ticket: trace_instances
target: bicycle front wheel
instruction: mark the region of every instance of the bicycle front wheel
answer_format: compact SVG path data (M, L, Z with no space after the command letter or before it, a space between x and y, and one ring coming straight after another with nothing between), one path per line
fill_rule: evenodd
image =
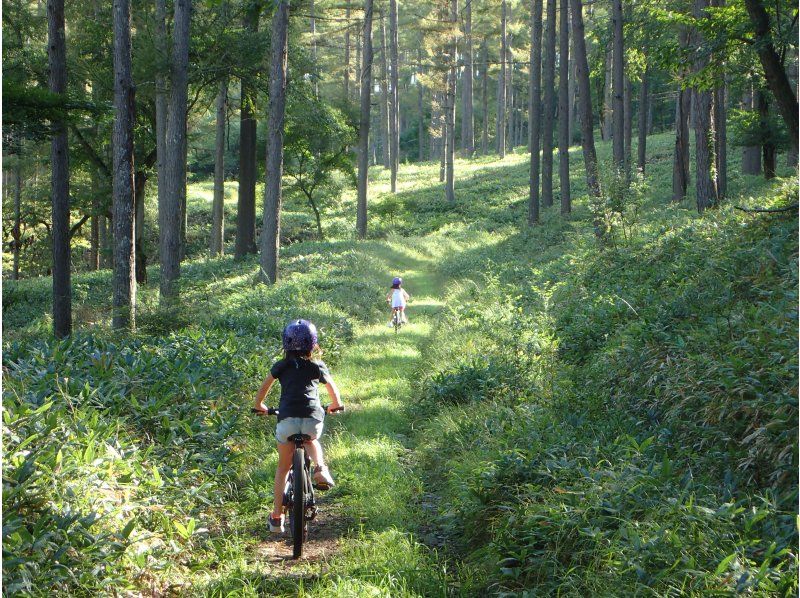
M298 448L294 451L293 462L293 499L291 529L293 540L293 558L299 558L302 556L305 531L305 488L304 449Z

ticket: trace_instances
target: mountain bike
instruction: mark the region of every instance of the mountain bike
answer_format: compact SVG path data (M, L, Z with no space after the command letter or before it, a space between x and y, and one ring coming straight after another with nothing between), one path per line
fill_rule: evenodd
M301 558L303 551L303 545L307 538L308 532L308 523L314 519L317 513L317 509L311 475L311 461L305 450L305 442L312 438L305 434L295 434L288 437L288 441L295 444L292 467L288 475L283 497L283 513L288 516L289 528L292 536L293 552L293 559ZM278 415L280 411L271 407L265 412L252 408L251 412L261 415ZM345 410L343 406L335 409L325 406L325 413L331 413Z

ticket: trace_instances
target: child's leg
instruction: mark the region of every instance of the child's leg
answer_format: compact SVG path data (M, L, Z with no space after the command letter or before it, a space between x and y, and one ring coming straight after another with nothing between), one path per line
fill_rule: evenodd
M408 319L405 312L405 308L401 306L400 310L401 314L401 318L404 323L408 323Z
M313 463L321 467L325 466L323 450L318 438L310 441L305 442L305 446L309 456Z
M279 456L274 485L274 508L271 516L274 520L280 518L282 513L283 499L283 495L289 471L291 470L294 447L293 443L279 443L277 445Z

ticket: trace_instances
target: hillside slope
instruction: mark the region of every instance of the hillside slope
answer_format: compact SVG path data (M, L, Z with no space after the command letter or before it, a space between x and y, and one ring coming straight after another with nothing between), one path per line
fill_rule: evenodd
M141 294L140 331L134 338L108 332L109 272L75 276L77 334L69 341L55 342L48 335L48 279L24 281L4 287L4 586L8 592L33 594L123 591L220 595L410 596L516 593L582 595L749 593L785 596L796 583L797 423L797 236L795 216L751 216L726 207L700 218L689 205L666 202L670 138L652 139L653 162L623 221L614 220L615 243L600 247L593 238L578 154L573 161L575 211L568 221L546 209L542 227L523 229L527 178L526 155L457 163L457 203L444 202L435 164L404 166L398 195L389 196L384 171L374 173L371 241L351 240L349 196L324 221L330 240L294 242L284 250L282 283L270 288L255 284L256 262L194 258L184 267L182 311L165 314L157 308L157 267ZM248 417L250 399L279 348L279 333L286 320L301 314L319 323L326 357L351 409L329 422L325 442L339 486L326 496L311 541L311 558L296 564L284 560L290 549L264 531L275 458L270 423ZM733 175L731 203L781 205L796 199L796 186ZM412 324L396 337L385 324L385 282L398 272L407 280ZM191 235L200 240L208 220L208 203L196 188ZM287 210L300 222L301 204L290 201Z

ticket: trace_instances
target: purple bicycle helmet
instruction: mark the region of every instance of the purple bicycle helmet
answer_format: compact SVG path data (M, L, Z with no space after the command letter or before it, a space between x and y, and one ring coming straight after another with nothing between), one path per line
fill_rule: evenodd
M318 342L318 335L316 327L309 321L302 319L298 319L289 323L284 330L282 338L284 351L294 351L311 352Z
M398 286L402 284L402 278L400 277L395 277L394 279L393 277L392 285L393 287Z

